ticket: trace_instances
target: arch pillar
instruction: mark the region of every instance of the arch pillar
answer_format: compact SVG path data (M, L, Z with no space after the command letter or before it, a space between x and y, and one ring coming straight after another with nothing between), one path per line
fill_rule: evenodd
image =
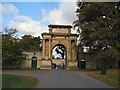
M42 56L44 60L45 56L45 39L43 39L43 43L42 54L44 56Z
M49 59L51 59L51 39L49 39Z

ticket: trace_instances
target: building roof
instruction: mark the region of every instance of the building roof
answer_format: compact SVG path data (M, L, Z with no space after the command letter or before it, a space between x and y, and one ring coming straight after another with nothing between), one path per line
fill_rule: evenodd
M50 24L50 25L47 26L50 27L63 27L66 28L64 27L68 28L72 28L72 26L70 25L54 25Z

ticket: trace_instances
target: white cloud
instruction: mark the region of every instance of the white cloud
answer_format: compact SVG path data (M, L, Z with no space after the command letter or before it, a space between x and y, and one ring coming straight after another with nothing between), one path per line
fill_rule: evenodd
M19 15L19 11L20 13L19 9L14 6L15 5L10 4L6 4L0 5L0 11L2 11L2 13L8 14L13 16L8 23L9 27L14 28L18 30L19 35L23 35L27 34L35 36L41 36L41 33L46 32L48 32L48 28L46 24L46 27L44 24L48 23L49 24L72 24L73 21L76 20L75 12L76 8L76 3L74 2L61 2L59 6L59 8L55 8L50 10L50 11L45 10L47 9L43 9L42 14L43 17L42 20L34 20L30 17L21 15Z
M3 26L8 24L8 23L4 23L6 19L8 19L9 16L9 19L11 19L11 17L13 17L17 15L18 15L19 11L15 6L11 4L6 3L4 4L0 4L0 26L5 27ZM7 16L7 18L4 18L3 17L4 15ZM8 22L9 22L9 20L7 21ZM2 30L2 29L1 28L1 30Z
M19 11L14 5L10 4L0 4L0 13L5 13L15 15L19 13Z
M47 22L51 24L72 24L73 21L76 20L76 16L75 12L77 7L76 8L76 3L74 2L66 2L62 1L59 6L59 8L55 8L49 11L45 10L43 10L43 22Z
M21 36L27 34L35 36L41 36L41 32L42 33L47 31L47 27L44 27L41 23L40 21L33 20L31 17L19 15L19 9L17 8L12 4L2 4L4 5L0 5L0 11L1 13L9 16L10 20L9 22L8 20L8 24L9 26L8 27L17 29L18 31L18 35ZM3 16L3 21L5 19Z
M36 36L40 36L41 34L42 33L46 31L47 31L46 27L44 27L42 26L40 21L36 21L29 17L25 16L19 16L21 15L14 17L15 18L11 21L10 22L9 26L12 28L16 28L18 31L20 35L28 34L31 35Z

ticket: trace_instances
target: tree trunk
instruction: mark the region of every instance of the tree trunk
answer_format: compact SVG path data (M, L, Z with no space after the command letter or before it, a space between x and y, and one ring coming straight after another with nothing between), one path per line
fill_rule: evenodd
M102 63L101 66L101 73L102 75L106 75L107 70L106 66L106 62L105 59L102 59L101 62Z

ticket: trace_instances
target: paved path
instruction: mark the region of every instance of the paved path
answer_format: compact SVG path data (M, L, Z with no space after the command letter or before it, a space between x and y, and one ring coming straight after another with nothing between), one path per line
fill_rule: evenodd
M113 87L104 83L89 77L87 75L86 76L84 72L79 71L75 71L59 70L43 71L38 71L26 70L28 71L24 70L13 70L11 71L3 71L4 74L14 74L18 75L31 76L37 78L39 82L38 83L36 86L36 88L111 88Z

